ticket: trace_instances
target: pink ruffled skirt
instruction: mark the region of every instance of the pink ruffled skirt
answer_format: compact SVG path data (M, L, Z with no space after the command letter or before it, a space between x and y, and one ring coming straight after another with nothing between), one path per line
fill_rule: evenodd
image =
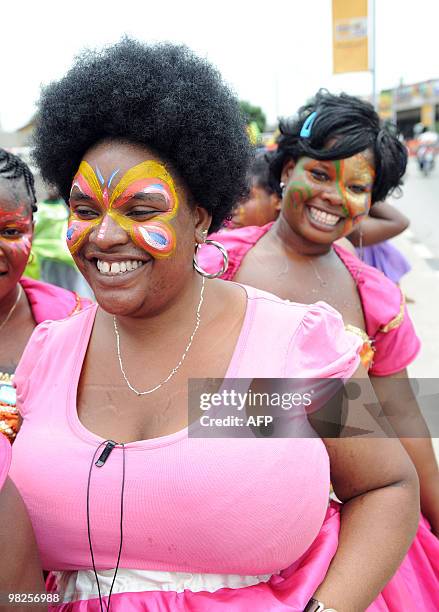
M322 527L316 539L304 555L288 568L275 575L256 577L220 577L216 576L216 588L208 577L213 575L200 575L184 574L187 578L186 586L181 581L179 586L172 587L172 580L158 580L155 587L148 579L148 590L130 589L130 581L126 577L129 570L123 570L121 577L117 579L111 599L111 612L135 612L143 610L150 612L205 612L228 611L241 612L302 611L323 579L337 548L340 523L340 505L331 501ZM416 538L397 573L366 612L430 612L439 611L439 540L431 533L427 521L421 518ZM64 603L50 606L50 612L100 612L99 597L78 599L74 596ZM47 585L48 592L55 593L60 589L59 573L54 572L49 575ZM202 576L206 577L206 587L202 586ZM113 571L101 573L112 577ZM108 598L103 596L105 609ZM171 573L159 572L170 577ZM70 571L73 578L78 574ZM95 583L91 590L97 590ZM240 578L243 584L238 585Z

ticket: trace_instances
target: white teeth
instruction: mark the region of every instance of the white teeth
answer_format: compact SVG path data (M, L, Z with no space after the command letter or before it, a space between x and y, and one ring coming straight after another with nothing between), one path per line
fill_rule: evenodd
M338 222L340 218L339 216L324 212L320 210L310 206L310 213L312 218L317 221L326 225L333 226Z
M100 260L97 260L96 265L99 271L104 274L114 275L121 274L131 271L135 270L140 267L144 264L144 262L135 260L129 260L121 262L112 262L112 263Z

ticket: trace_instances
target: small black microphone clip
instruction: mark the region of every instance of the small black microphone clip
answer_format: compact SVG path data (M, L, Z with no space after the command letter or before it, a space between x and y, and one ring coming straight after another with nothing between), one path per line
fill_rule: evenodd
M110 454L113 449L117 444L117 443L111 440L108 440L104 449L98 459L95 463L95 466L100 467L102 467L108 458Z

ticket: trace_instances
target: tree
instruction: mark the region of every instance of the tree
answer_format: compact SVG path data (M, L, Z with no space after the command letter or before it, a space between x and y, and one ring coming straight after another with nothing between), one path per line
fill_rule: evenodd
M242 111L246 118L247 124L256 123L260 132L264 132L266 125L266 117L261 107L257 106L254 106L250 103L246 101L240 101L240 106Z

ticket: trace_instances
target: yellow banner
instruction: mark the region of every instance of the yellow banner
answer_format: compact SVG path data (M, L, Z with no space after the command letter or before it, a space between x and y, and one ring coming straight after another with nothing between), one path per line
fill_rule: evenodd
M435 121L435 110L433 104L423 104L421 108L421 123L425 126L430 128L434 127Z
M369 70L368 51L368 0L332 0L333 18L333 73L339 73L365 71Z

